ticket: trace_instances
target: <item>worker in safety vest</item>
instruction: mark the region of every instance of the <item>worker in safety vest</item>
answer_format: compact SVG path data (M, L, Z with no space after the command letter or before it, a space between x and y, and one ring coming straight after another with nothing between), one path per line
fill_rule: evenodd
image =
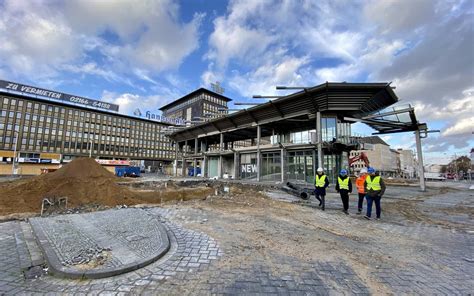
M338 177L336 187L336 191L340 194L343 205L343 212L347 215L349 214L348 210L349 206L349 195L352 191L352 184L347 174L347 170L343 169L342 169Z
M329 181L322 168L317 168L317 173L315 179L315 195L316 199L320 202L319 205L322 209L324 212L325 208L325 201L326 189L329 185Z
M369 176L367 176L364 184L365 188L367 203L367 212L365 218L369 220L371 219L372 204L375 203L376 209L376 215L377 219L380 219L381 213L381 199L385 191L386 187L384 182L382 178L377 174L375 169L369 166L368 171Z
M362 212L363 206L363 202L366 194L365 193L365 185L364 187L365 180L367 176L367 170L366 168L362 168L360 172L360 176L356 179L356 185L358 192L358 210L357 214L361 214Z

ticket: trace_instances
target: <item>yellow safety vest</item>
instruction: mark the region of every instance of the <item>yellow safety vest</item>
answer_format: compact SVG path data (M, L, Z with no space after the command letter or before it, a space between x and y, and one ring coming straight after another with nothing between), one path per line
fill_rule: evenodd
M349 190L349 177L347 177L347 178L343 180L339 177L338 178L339 189L342 189Z
M367 186L367 190L380 191L381 189L380 181L381 177L379 176L375 176L372 181L372 178L369 174L366 179Z
M325 185L326 175L321 175L323 176L316 175L316 181L315 183L316 187L324 187Z

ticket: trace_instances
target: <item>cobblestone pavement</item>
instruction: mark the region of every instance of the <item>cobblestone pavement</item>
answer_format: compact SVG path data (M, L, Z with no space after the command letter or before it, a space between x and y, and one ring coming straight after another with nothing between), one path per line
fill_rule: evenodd
M81 281L60 279L45 275L33 280L25 280L21 268L28 259L28 250L22 238L26 222L0 222L0 293L11 294L45 293L82 295L87 294L123 295L127 294L198 295L220 294L271 295L397 294L450 295L470 295L474 289L474 231L472 194L469 190L437 194L433 192L416 205L425 220L412 220L384 212L383 221L367 221L358 215L345 216L340 211L337 196L329 196L327 211L323 212L315 208L256 198L238 199L220 199L190 202L158 208L144 209L147 213L160 219L171 234L171 251L160 260L139 270L107 279ZM386 203L399 201L415 192L406 189L387 197ZM460 212L445 212L457 207ZM353 212L354 200L350 205Z
M150 261L154 261L166 253L170 246L168 236L161 223L155 217L140 209L129 208L131 209L113 209L104 211L81 214L60 215L52 217L32 218L29 221L40 244L45 253L50 268L68 278L81 278L85 277L92 278L107 277L135 269Z

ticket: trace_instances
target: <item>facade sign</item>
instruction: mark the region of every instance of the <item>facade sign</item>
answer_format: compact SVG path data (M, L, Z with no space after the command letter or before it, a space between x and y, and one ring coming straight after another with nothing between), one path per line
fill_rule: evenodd
M23 93L28 94L40 96L48 98L70 102L102 109L115 111L119 112L119 106L117 105L101 101L94 100L86 98L53 91L41 88L34 87L17 83L1 80L0 81L0 88L4 89Z
M257 165L255 164L242 164L241 167L241 172L244 173L257 173Z
M240 178L242 179L251 180L255 180L257 177L257 173L259 169L257 165L257 154L255 153L246 153L240 155Z
M171 118L167 117L157 114L153 113L150 111L146 111L144 116L148 119L177 125L185 125L186 121L182 118ZM143 114L139 108L137 108L133 113L135 116L142 117Z

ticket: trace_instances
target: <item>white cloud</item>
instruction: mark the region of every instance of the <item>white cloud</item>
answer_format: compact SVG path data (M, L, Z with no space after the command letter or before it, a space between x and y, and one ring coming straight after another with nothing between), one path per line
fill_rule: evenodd
M302 67L308 63L308 58L304 57L300 58L285 56L280 57L281 61L280 63L273 64L272 55L266 64L260 66L255 71L242 74L237 74L231 77L228 83L234 89L239 90L241 94L247 97L251 97L253 95L274 95L281 94L281 92L276 93L275 88L276 85L300 85L304 84L303 73L304 69Z
M170 99L161 95L144 96L136 95L138 94L124 93L121 94L117 93L108 91L104 91L102 95L102 100L119 105L120 107L119 109L121 114L133 114L136 108L138 108L143 112L150 110L159 113L158 109L165 104Z
M54 77L63 76L64 71L100 76L110 81L127 81L126 77L131 68L145 75L137 76L152 83L153 76L160 72L177 69L185 58L199 46L199 28L204 15L198 13L187 23L179 20L179 6L173 0L147 1L84 1L74 0L62 2L51 0L27 2L23 1L7 0L0 3L0 70L12 73L10 79L26 77L30 80L50 79Z
M414 1L408 0L386 1L379 1L373 0L366 3L363 11L366 18L369 19L378 26L379 31L384 34L403 32L414 30L433 20L435 13L435 2L431 0L418 0Z
M368 26L360 14L361 6L355 2L350 3L335 1L328 2L298 1L233 1L229 4L227 14L214 20L214 30L209 39L210 48L207 57L213 65L200 77L208 83L210 75L231 76L229 85L241 94L247 96L250 92L268 87L264 93L272 93L275 83L291 84L297 82L306 85L314 85L327 81L349 81L358 80L369 73L374 73L391 64L394 56L407 45L399 38L386 40L374 36L376 25ZM277 67L288 67L291 60L302 60L306 62L294 64L298 67L291 67L292 75L285 69L278 71ZM319 66L318 60L332 59L337 65ZM232 65L234 61L244 65L235 71ZM232 69L230 75L226 73L226 67Z
M431 145L433 150L466 147L469 143L470 129L474 98L466 93L474 88L474 35L473 31L474 23L472 2L460 0L446 1L418 0L349 2L345 1L231 1L228 6L227 13L214 21L214 31L209 40L210 49L207 56L210 63L208 69L200 78L207 83L217 75L244 97L254 94L275 94L274 85L279 84L296 84L313 85L328 81L362 81L393 82L401 102L415 104L418 119L422 122L436 120L444 122L442 132ZM431 134L427 143L436 137ZM304 62L291 64L290 60ZM234 67L238 62L242 67ZM261 41L255 42L258 37Z
M68 65L60 66L60 68L68 71L73 73L82 74L95 75L100 76L107 80L112 81L122 81L122 78L113 72L109 70L105 70L101 68L94 62L90 62L80 65Z
M0 66L14 75L26 74L31 77L46 78L51 77L55 72L57 66L79 57L81 52L79 44L79 39L66 24L63 15L57 11L48 8L48 6L37 2L28 3L20 1L12 1L8 0L0 5Z
M447 128L442 134L444 136L452 136L463 135L472 134L474 131L474 120L471 116L471 118L465 118L461 119L454 124L454 125Z
M256 29L247 28L238 23L228 23L222 18L217 18L214 22L215 28L214 32L211 34L209 42L213 49L207 56L211 59L216 60L218 66L225 67L230 59L235 58L240 58L249 60L256 58L265 51L270 43L274 41L273 37L268 35L264 32Z

